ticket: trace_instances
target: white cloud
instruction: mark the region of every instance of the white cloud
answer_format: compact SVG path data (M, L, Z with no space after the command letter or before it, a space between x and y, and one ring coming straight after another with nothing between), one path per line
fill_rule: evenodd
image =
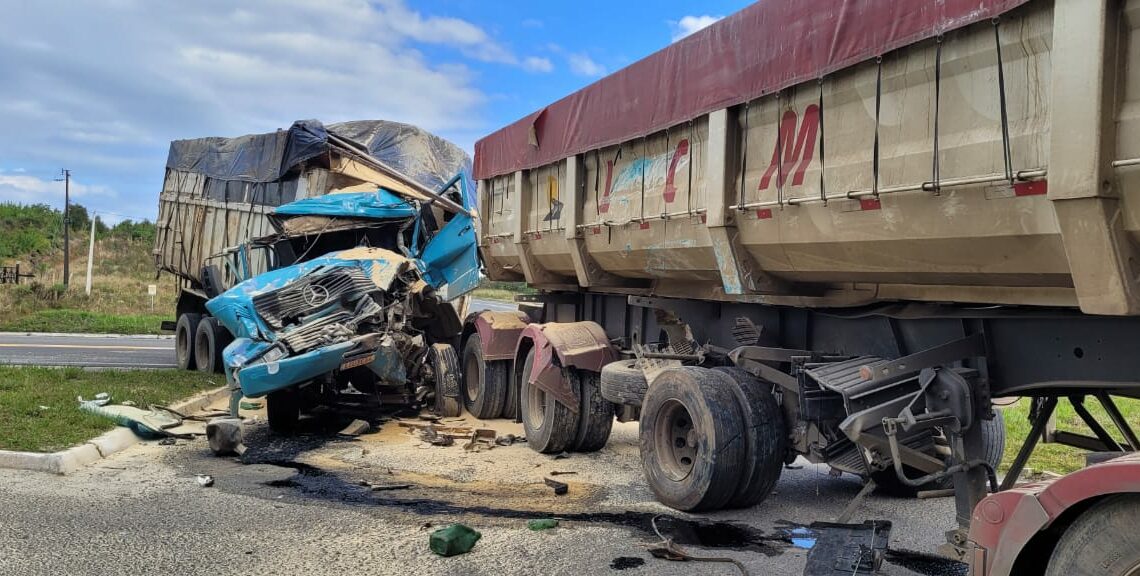
M270 131L305 117L329 122L370 117L404 121L455 139L468 150L485 125L480 113L488 97L476 86L471 61L508 65L532 72L546 72L554 67L547 58L519 56L482 27L458 18L433 16L409 7L405 0L247 0L239 6L225 0L165 3L130 0L76 0L67 3L65 19L53 3L18 2L6 7L0 25L0 125L20 138L0 138L0 159L30 167L66 165L90 176L103 169L120 180L106 179L126 198L137 199L136 213L152 212L169 140ZM26 198L36 185L7 181L3 199ZM430 60L422 51L426 45L434 48ZM100 31L93 41L89 30Z
M43 203L55 206L62 206L64 198L64 183L51 179L45 179L23 174L19 175L5 173L0 170L0 202L33 203ZM115 191L105 186L83 184L73 178L70 187L70 197L73 202L79 199L91 199L95 197L100 197L104 199L112 199L117 196Z
M698 15L686 15L678 21L667 21L672 29L672 41L676 42L681 39L722 19L724 16Z
M554 66L550 59L542 57L527 57L523 62L523 68L529 71L548 73L554 70Z
M607 69L602 65L596 62L586 54L582 53L572 53L567 55L568 63L572 72L582 76L595 77L604 75Z

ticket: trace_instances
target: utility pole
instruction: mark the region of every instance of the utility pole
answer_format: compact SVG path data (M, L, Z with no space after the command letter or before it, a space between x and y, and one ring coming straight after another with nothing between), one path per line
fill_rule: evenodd
M91 229L89 249L87 264L85 292L87 296L90 296L92 287L92 282L93 260L95 241L96 213L92 211L91 218Z
M63 180L65 183L65 203L63 215L64 225L64 251L63 274L63 283L66 288L69 284L69 229L70 225L69 208L70 169L62 169Z

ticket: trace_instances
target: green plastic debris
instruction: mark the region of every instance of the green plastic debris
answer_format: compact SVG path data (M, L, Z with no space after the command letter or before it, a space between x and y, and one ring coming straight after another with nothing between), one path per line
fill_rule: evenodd
M247 400L243 400L239 402L239 408L242 410L257 410L261 409L265 405L260 401Z
M527 524L528 528L533 531L538 531L545 530L557 527L559 523L558 519L549 518L544 519L533 519L528 521Z
M465 553L470 551L481 537L481 533L462 524L453 524L444 528L437 530L431 534L429 542L430 549L438 555L447 557Z

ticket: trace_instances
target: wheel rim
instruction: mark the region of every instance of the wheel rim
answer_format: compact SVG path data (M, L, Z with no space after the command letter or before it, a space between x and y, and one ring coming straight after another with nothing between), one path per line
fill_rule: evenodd
M659 457L661 468L667 477L674 481L684 480L692 471L697 457L697 438L690 413L682 403L675 399L670 399L663 404L654 422L655 438L654 436L655 451Z
M527 407L526 416L531 428L537 430L541 430L545 418L547 393L533 384L526 384L527 392Z
M466 354L463 376L468 400L475 400L479 395L482 375L479 371L478 360L474 354Z
M1138 563L1130 569L1126 572L1125 572L1123 576L1140 576L1140 563Z

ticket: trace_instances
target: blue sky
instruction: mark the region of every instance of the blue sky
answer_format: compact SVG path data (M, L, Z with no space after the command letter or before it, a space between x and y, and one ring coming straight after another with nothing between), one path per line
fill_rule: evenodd
M472 150L475 139L661 48L685 34L749 4L743 0L623 2L580 1L372 0L204 0L0 0L0 201L62 203L62 184L54 180L65 166L73 171L73 197L113 222L123 218L154 218L169 140L273 131L305 117L333 121L380 118L415 123Z

